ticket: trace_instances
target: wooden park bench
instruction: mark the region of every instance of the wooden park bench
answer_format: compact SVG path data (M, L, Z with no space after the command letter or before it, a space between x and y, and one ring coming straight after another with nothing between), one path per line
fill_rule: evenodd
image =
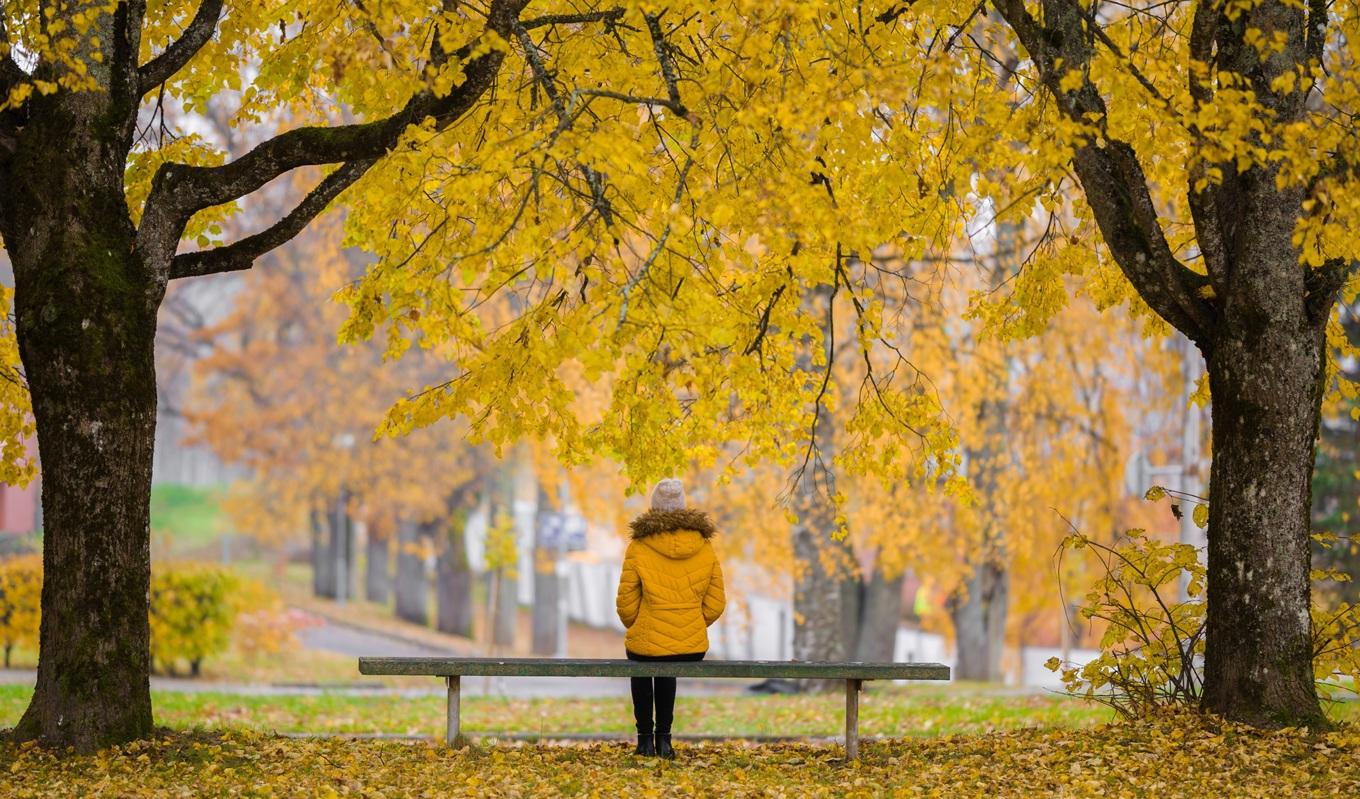
M365 675L419 675L444 677L447 687L447 720L446 741L451 745L461 744L460 727L461 678L479 676L512 677L628 677L825 679L844 680L846 693L845 746L847 759L858 759L858 703L862 683L867 680L949 680L950 667L935 663L866 663L751 661L648 662L602 659L570 659L419 657L361 657L358 670Z

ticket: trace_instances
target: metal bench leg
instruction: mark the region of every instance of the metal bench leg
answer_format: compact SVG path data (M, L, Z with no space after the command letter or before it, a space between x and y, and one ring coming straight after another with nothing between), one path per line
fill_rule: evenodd
M460 732L460 714L461 676L456 675L446 677L447 693L447 718L446 743L450 746L462 746L464 742Z
M847 760L857 760L859 756L858 725L859 694L861 689L862 679L846 679L845 747Z

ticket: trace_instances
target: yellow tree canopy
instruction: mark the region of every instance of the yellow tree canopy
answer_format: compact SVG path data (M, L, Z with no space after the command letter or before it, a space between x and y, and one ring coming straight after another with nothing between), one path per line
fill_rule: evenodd
M1135 267L1172 275L1159 287L1139 286L1158 314L1190 330L1205 324L1203 302L1220 290L1201 262L1219 249L1196 239L1192 218L1206 208L1223 175L1269 163L1279 183L1308 187L1295 241L1324 284L1355 256L1354 127L1344 122L1356 102L1357 8L1346 0L1274 23L1255 0L1100 7L1005 0L992 9L952 0L844 4L737 0L691 3L495 0L482 4L416 2L153 2L130 4L139 21L137 83L147 110L127 167L127 197L149 249L192 212L183 235L205 249L174 256L170 279L246 267L347 190L349 243L372 252L377 264L339 294L351 311L340 335L351 342L384 330L390 359L415 342L449 360L445 377L394 406L383 429L398 434L452 415L471 418L474 434L498 447L525 434L551 439L567 462L603 454L621 459L636 482L716 458L721 442L740 441L752 460L795 460L824 382L796 364L800 351L821 352L817 305L802 300L820 286L849 299L864 360L894 343L882 320L891 275L872 256L886 244L906 259L956 252L973 219L1052 222L1009 293L1016 311L995 317L1011 334L1038 332L1076 289L1103 307L1125 301L1161 330L1125 277ZM935 398L909 369L866 372L838 455L846 468L900 478L954 475L956 439ZM4 7L5 113L18 113L50 94L99 86L119 3L92 2L59 17L35 0L18 0ZM338 165L293 212L254 235L226 244L219 223L277 174L324 163ZM1298 39L1312 59L1299 68L1269 68L1264 89L1206 65L1206 19L1244 26L1243 45L1266 64ZM192 115L224 101L238 130L286 122L291 129L230 160L225 143L192 123ZM1131 196L1087 202L1069 168L1078 149L1130 179ZM1092 223L1096 215L1129 212L1146 257L1116 264ZM570 378L611 378L610 402L581 413ZM1042 44L1061 25L1075 26L1091 46ZM166 103L190 113L167 126ZM882 459L884 447L916 456Z

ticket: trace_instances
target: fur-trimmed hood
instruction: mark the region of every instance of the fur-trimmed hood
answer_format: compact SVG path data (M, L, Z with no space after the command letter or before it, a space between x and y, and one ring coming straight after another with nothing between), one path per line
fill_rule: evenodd
M648 510L630 522L631 536L635 541L661 533L678 530L692 530L697 532L705 539L709 539L716 534L716 528L707 513L693 508L686 508L675 510Z

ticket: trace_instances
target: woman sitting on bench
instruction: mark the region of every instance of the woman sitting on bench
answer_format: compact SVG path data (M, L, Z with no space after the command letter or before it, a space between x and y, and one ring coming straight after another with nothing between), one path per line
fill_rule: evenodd
M631 523L631 539L625 554L616 601L618 616L627 629L624 643L629 661L702 661L708 648L707 628L720 617L726 605L722 571L710 541L716 530L706 513L686 507L682 482L669 478L658 483L651 496L651 508ZM677 680L672 677L632 677L631 688L638 739L635 754L674 758L671 734Z

